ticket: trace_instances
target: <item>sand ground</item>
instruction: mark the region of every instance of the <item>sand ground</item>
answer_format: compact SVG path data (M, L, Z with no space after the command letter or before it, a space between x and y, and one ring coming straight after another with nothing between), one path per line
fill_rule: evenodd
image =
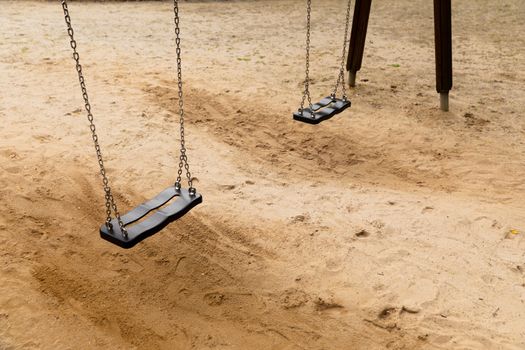
M374 1L363 67L356 88L351 90L352 109L317 127L292 122L291 114L298 106L303 75L304 9L303 1L183 2L182 23L189 158L204 204L132 250L122 250L99 239L97 230L104 218L101 184L60 7L56 2L0 1L0 349L525 349L525 36L525 3L520 0L454 1L454 80L450 113L439 112L434 87L432 1ZM169 2L72 3L70 7L111 184L124 211L171 184L175 178L178 135L171 6ZM314 1L312 62L313 98L326 96L336 77L342 25L325 19L326 14L343 17L344 1Z

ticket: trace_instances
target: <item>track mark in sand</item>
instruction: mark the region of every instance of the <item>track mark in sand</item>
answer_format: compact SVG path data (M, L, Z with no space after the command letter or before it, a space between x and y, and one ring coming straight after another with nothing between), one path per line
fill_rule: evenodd
M0 349L5 350L15 350L15 347L11 345L9 345L5 339L0 339ZM24 345L28 346L31 344L26 344ZM0 330L0 332L0 337L2 334Z
M305 305L309 302L311 298L303 291L295 288L291 288L284 291L280 296L280 300L281 306L285 309L293 309L301 307Z
M290 340L289 337L288 337L280 331L276 329L270 328L266 328L263 332L269 335L271 334L275 334L284 339L288 341Z
M370 221L370 225L378 230L382 230L385 226L385 223L382 221L377 219L375 220Z
M85 329L102 330L116 341L141 348L169 348L176 341L189 345L195 337L211 335L227 342L218 332L231 332L234 328L241 337L249 337L254 327L261 327L260 319L265 320L261 335L267 334L266 344L271 348L271 330L276 329L287 338L286 342L296 343L308 348L306 339L314 337L305 333L310 326L313 330L323 317L345 311L342 304L324 295L318 300L300 291L290 294L286 301L277 296L277 301L261 294L260 285L252 282L245 283L244 277L250 275L250 281L265 271L278 256L250 238L258 235L251 228L245 233L245 228L212 216L196 216L191 213L164 230L162 235L153 237L139 246L133 252L123 251L115 253L111 246L99 244L97 234L85 239L73 231L57 231L54 242L38 247L41 257L34 275L39 284L37 288L48 298L50 312L57 312L69 319L79 319ZM77 217L83 227L98 227L98 219L103 212L93 214L93 202L100 200L95 183L87 180L80 172L62 174L66 190L56 194L77 193L79 198L66 198L55 220L62 220L68 217ZM336 333L324 327L329 333L315 337L326 340ZM184 323L197 325L185 331ZM215 325L215 329L206 329L211 320ZM54 223L49 221L44 229L48 230ZM305 324L301 329L292 327L297 324ZM342 338L352 339L351 334Z
M161 348L165 338L153 329L144 320L140 310L141 299L139 294L137 299L124 295L128 292L124 289L108 285L99 285L80 273L75 272L48 265L42 265L35 269L34 276L40 285L40 291L51 298L50 305L59 312L71 316L77 314L84 316L92 325L102 329L106 333L110 333L116 338L135 346L151 348Z
M355 234L356 237L361 238L365 238L369 236L370 236L370 232L365 229L360 229L362 230L357 231Z
M395 307L387 307L383 309L382 309L378 316L379 319L387 319L391 317L397 310Z
M236 187L236 185L232 185L234 184L230 185L218 185L219 189L224 190L229 190L227 191L234 190Z
M484 215L482 216L480 216L473 219L473 221L477 222L485 220L490 221L492 220L488 217Z
M222 305L224 301L226 296L224 294L217 292L211 292L213 293L208 293L204 295L204 300L208 305L213 306L217 306Z
M20 174L22 169L22 168L18 166L14 166L12 167L8 167L4 168L5 171L11 174Z
M474 114L470 112L467 112L463 115L465 124L468 127L472 127L476 128L477 131L482 131L483 127L486 125L490 123L490 121L479 117L474 116Z
M53 141L54 137L51 135L46 134L43 134L39 135L35 135L31 136L36 140L40 142L38 143L48 143L52 141Z
M430 206L426 206L422 209L421 213L423 214L431 212L434 210L434 207Z
M3 149L5 150L0 150L0 155L11 160L16 160L21 159L21 157L16 151L7 149Z
M324 311L337 309L341 309L345 308L339 303L330 298L317 297L314 301L314 304L317 311Z
M41 198L52 201L60 201L64 199L64 195L59 195L55 193L54 189L44 186L39 186L35 188L35 191Z
M382 310L375 319L371 319L365 318L364 321L370 323L376 327L386 330L390 331L397 330L401 330L398 326L398 313L396 308L391 307L387 307Z
M305 223L309 222L311 219L310 215L308 214L301 214L290 218L290 224L294 224Z
M177 261L173 270L173 273L176 274L177 274L177 272L182 261L188 258L185 257L187 256L183 256L178 259L177 260Z
M246 261L259 262L266 253L239 236L235 229L230 229L222 223L218 225L208 220L206 225L198 219L186 217L177 222L177 235L167 235L161 244L153 239L145 243L132 252L122 251L115 253L95 252L91 246L86 246L74 254L54 254L44 258L42 264L35 268L33 275L38 283L37 290L48 297L50 309L68 317L80 317L86 328L95 327L117 340L139 348L172 349L175 344L190 344L193 338L209 332L216 333L226 324L226 333L233 327L243 334L267 309L265 298L257 297L255 286L245 286L242 279L247 270L239 270L237 266L249 266ZM196 324L191 329L192 335L184 331L183 324ZM209 319L218 321L217 326L210 328ZM226 317L222 313L220 306L228 307ZM235 287L235 292L223 291Z
M337 257L332 257L327 259L325 263L326 269L328 271L332 273L336 273L341 271L344 270L344 257L340 257L336 256Z
M216 96L201 90L191 89L190 94L196 95L209 102L204 106L200 105L188 98L188 113L196 113L194 117L189 117L188 122L198 124L204 122L202 126L219 140L241 152L249 152L249 157L241 155L239 159L275 164L279 163L285 168L294 164L294 175L301 169L298 176L311 173L312 166L321 167L328 173L333 173L333 169L338 168L342 172L347 172L349 167L359 164L368 157L362 154L364 150L360 148L360 154L348 151L354 149L354 141L350 138L338 137L323 131L316 138L312 138L310 132L305 129L297 129L296 123L282 123L281 128L277 131L269 124L281 121L282 115L278 111L270 114L264 113L254 106L240 109L233 107L244 104L230 97ZM176 94L175 90L167 87L169 82L165 82L162 86L148 85L142 89L149 94L155 103L172 113L176 113L172 99Z
M513 174L498 172L491 167L481 179L478 171L465 174L465 169L473 169L485 163L477 155L479 151L464 143L465 150L459 152L457 146L442 150L433 137L420 138L408 157L406 148L401 146L406 139L413 137L412 125L422 135L434 133L435 126L417 124L408 114L407 127L386 131L384 127L371 128L361 124L344 128L335 128L329 123L326 128L316 129L314 137L310 128L296 124L290 120L282 120L290 111L276 109L267 114L265 105L249 105L236 97L213 94L205 90L192 88L187 94L196 98L188 98L188 121L219 142L230 147L234 152L228 154L228 160L243 170L252 166L257 169L262 163L278 168L279 173L290 178L307 178L312 176L312 169L316 169L316 176L331 180L379 185L398 190L404 187L408 190L426 188L448 192L459 191L479 195L481 182L485 183L487 174L494 179L489 192L483 186L483 193L509 191L510 186L503 187L502 178L509 179ZM141 87L157 105L173 114L177 113L176 104L172 103L177 90L169 87L173 82L161 80L160 85L147 84ZM456 129L450 138L464 139L464 133ZM359 138L354 133L366 131L367 135ZM477 120L472 125L477 128L481 122ZM431 115L434 111L425 111ZM279 125L278 130L273 125Z

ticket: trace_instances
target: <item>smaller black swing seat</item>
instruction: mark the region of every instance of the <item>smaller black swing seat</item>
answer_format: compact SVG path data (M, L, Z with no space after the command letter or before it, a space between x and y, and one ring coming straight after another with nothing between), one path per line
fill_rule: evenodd
M170 186L164 190L152 199L139 205L127 213L121 216L122 222L128 234L123 234L116 218L111 221L111 229L104 223L100 228L100 237L123 248L130 248L146 238L158 232L170 223L180 218L194 207L202 202L202 198L201 194L195 192L191 194L189 190L182 188L178 189L174 186ZM156 211L144 220L138 223L132 224L155 210ZM174 198L178 197L174 202L160 209L156 209L161 207Z
M313 104L311 107L300 109L296 112L293 113L293 119L299 121L304 122L310 124L318 124L323 121L327 120L336 115L342 112L347 108L351 106L351 101L346 98L347 97L339 98L332 95L326 97L322 99L317 103Z

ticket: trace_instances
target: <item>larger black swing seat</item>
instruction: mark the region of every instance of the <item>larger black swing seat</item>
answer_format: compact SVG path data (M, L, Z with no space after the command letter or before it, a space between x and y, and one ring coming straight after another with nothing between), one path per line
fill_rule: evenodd
M329 96L322 99L317 103L313 104L312 106L298 111L293 113L293 119L299 121L304 122L310 124L318 124L323 121L329 119L335 115L340 113L347 108L351 106L351 101L347 99L342 99L331 96Z
M151 200L141 204L129 212L121 216L121 219L127 232L127 238L123 235L116 218L111 221L112 227L110 231L105 223L100 228L100 234L102 238L123 248L130 248L146 238L158 232L170 223L181 217L194 207L202 202L202 197L198 192L192 197L186 189L175 190L177 189L173 186L167 188ZM174 202L156 211L144 220L138 223L132 224L139 220L152 211L166 204L175 197L179 197Z

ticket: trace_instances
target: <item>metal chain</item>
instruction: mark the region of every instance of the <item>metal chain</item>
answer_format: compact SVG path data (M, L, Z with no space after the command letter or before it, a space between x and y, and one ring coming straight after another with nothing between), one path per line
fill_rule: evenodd
M343 45L341 59L341 63L339 73L332 95L333 98L335 98L340 84L342 87L342 96L345 101L347 99L346 90L345 80L344 75L344 66L346 55L346 48L347 44L349 27L351 7L351 0L348 0L346 15L344 35Z
M310 109L312 107L312 103L309 89L310 81L309 73L310 59L310 43L311 21L311 0L307 0L307 21L306 28L307 26L306 39L306 57L305 72L304 89L301 103L300 108L300 112L302 113L306 99L308 100L309 105Z
M73 50L73 58L75 61L77 71L85 109L87 113L87 118L89 122L89 126L94 144L99 165L103 181L103 189L105 193L106 218L106 225L110 231L113 229L111 221L112 221L112 210L116 217L121 231L124 236L127 237L127 232L124 226L111 190L105 168L100 146L98 140L99 140L94 122L94 118L92 113L86 86L79 55L77 51L77 44L74 38L74 31L71 24L71 20L68 9L67 0L62 0L61 2L67 27L67 31L70 39L70 45Z
M177 67L178 89L180 124L180 134L181 144L179 161L179 167L175 184L176 189L180 190L181 186L183 167L185 168L187 177L190 195L195 196L196 190L193 186L193 180L189 169L188 158L186 153L187 151L185 145L184 113L183 96L182 68L181 57L180 39L179 12L178 0L174 0L174 15L175 33L176 53Z

